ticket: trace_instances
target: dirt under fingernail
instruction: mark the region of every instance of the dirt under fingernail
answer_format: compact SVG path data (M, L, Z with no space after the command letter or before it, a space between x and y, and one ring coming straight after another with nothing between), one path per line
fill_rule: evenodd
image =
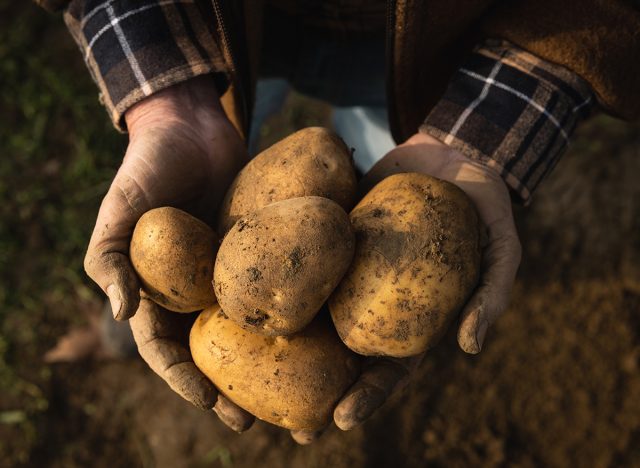
M120 319L122 311L122 306L123 304L116 286L111 284L107 289L107 294L109 298L110 303L113 316L116 320Z

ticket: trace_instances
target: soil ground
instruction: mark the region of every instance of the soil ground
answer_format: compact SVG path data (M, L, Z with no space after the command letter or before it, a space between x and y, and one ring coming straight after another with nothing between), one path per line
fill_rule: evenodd
M126 140L112 131L77 53L58 17L49 18L34 7L3 2L0 39L1 120L0 205L1 327L0 340L0 466L103 467L238 467L509 466L570 466L613 467L640 466L640 158L640 127L599 116L581 128L571 148L537 192L531 207L515 209L524 252L511 306L489 333L482 354L471 357L458 350L452 332L428 356L408 389L397 395L363 426L346 434L331 427L315 445L297 446L285 431L259 422L244 435L233 434L211 414L192 408L167 388L139 359L47 365L40 358L70 327L86 322L88 312L102 308L102 298L82 272L82 257L97 207L118 164ZM296 128L327 120L326 109L294 95L282 116L265 128L265 138L273 141Z

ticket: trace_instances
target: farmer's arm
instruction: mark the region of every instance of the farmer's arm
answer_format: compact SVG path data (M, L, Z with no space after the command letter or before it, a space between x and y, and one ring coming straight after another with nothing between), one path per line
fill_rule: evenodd
M226 85L226 66L215 28L216 21L211 2L150 1L136 2L118 2L74 0L70 2L65 11L64 18L68 28L80 49L86 64L100 90L100 98L115 126L122 131L128 130L125 114L132 106L159 91L198 76L208 75L217 92L221 94Z

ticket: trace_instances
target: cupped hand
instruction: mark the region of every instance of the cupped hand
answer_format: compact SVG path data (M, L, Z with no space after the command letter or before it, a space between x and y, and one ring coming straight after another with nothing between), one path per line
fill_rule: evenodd
M507 309L521 257L521 247L514 222L510 196L507 186L496 170L466 157L461 153L427 134L418 133L390 152L373 167L363 180L361 186L364 194L384 177L401 172L420 172L453 183L463 190L475 205L484 230L481 234L483 247L481 271L478 286L463 309L457 336L461 350L471 354L480 353L488 327Z
M130 323L141 355L154 371L184 398L202 408L214 409L235 430L247 429L254 418L222 397L193 363L186 341L191 315L181 315L163 310L147 299L140 299L140 282L130 262L128 253L131 236L136 223L144 213L156 207L171 206L183 209L211 225L215 217L215 212L227 188L237 173L247 162L248 156L242 140L222 110L211 78L206 76L193 79L154 94L135 105L125 114L130 140L123 161L101 205L85 258L85 270L109 297L114 317L120 321L133 317Z
M184 314L167 311L143 295L137 312L129 321L139 353L152 370L157 374L179 395L199 408L206 410L213 409L225 424L237 432L241 432L249 428L254 422L254 416L239 407L223 396L202 372L194 364L189 347L188 336L196 314Z
M402 172L417 172L426 174L451 182L463 190L474 203L485 231L481 233L483 238L483 256L479 284L462 311L457 335L459 347L467 353L476 354L482 349L487 329L507 308L521 256L521 248L513 218L510 196L505 183L495 170L468 158L459 152L427 134L418 133L388 153L366 174L361 183L361 196L365 194L376 184L389 175ZM338 403L334 413L334 421L340 429L349 430L366 420L393 393L408 383L413 372L424 358L420 355L405 359L383 358L369 358L359 379ZM293 438L302 443L310 443L317 435L306 433L295 433Z

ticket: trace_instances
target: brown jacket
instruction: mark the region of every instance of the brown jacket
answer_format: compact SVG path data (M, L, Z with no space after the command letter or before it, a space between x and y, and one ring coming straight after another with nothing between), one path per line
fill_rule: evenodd
M444 90L450 76L463 55L483 37L503 38L544 59L566 67L578 74L590 84L600 103L608 112L626 119L637 119L640 115L640 8L628 0L607 1L603 0L518 0L506 1L484 0L398 0L389 2L387 34L387 89L391 129L395 139L400 142L415 132ZM258 2L245 0L243 5L237 1L233 5L220 2L218 10L222 34L226 36L226 57L233 65L235 78L230 94L224 98L225 107L232 118L246 128L253 92L259 40L261 7Z

